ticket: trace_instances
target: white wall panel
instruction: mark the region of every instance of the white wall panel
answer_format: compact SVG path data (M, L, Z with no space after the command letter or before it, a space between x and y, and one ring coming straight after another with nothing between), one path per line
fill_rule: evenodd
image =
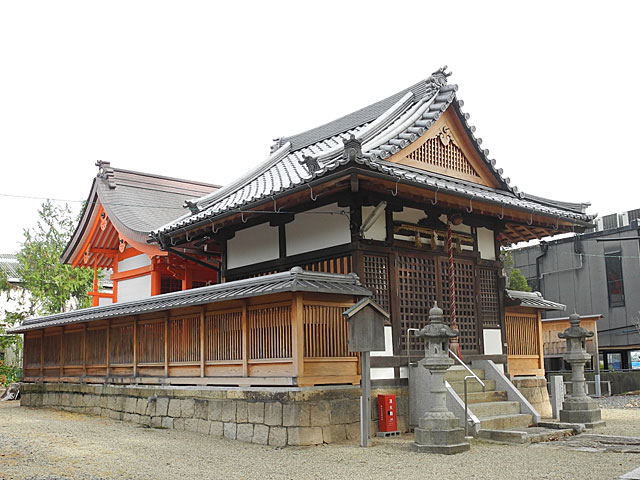
M482 259L491 260L496 260L495 250L494 231L481 227L476 230L477 232L478 250Z
M484 349L484 355L499 355L503 353L502 346L502 341L501 330L497 329L483 329Z
M335 203L309 211L313 213L296 214L293 222L286 225L286 242L287 256L299 254L348 243L350 243L351 239L348 216L336 213L344 209ZM333 215L318 213L320 212L337 212Z
M151 262L149 258L146 254L142 254L135 256L131 257L118 262L118 273L131 270L138 268L151 265Z
M99 306L108 305L109 305L113 303L111 298L109 298L99 297Z
M118 294L117 302L119 303L148 298L151 296L151 274L142 276L118 281Z
M363 234L363 238L373 240L386 241L386 224L385 211L383 210L379 215L379 216L372 226ZM371 206L363 206L362 209L362 220L363 224L365 221L374 210L377 207Z
M275 259L279 258L279 236L277 227L272 227L266 223L235 232L235 237L227 241L227 268L230 269Z

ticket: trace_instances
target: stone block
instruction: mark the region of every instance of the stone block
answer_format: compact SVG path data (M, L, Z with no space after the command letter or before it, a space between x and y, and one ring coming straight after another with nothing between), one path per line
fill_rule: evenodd
M224 426L223 422L217 421L210 421L210 426L209 435L211 435L217 437L222 437L223 435L223 430Z
M270 402L266 403L265 402L264 422L266 425L273 426L278 426L282 425L282 420L283 408L281 402Z
M140 417L140 422L142 425L149 426L151 425L151 418L153 417L146 415L144 415Z
M288 439L287 433L287 429L288 428L284 427L273 426L269 428L268 445L274 446L283 447L287 445ZM267 404L266 403L265 408Z
M235 440L237 435L237 424L234 422L228 422L223 424L223 434L224 438Z
M210 431L210 424L209 420L197 419L197 432L199 433L208 435Z
M147 410L147 400L143 398L138 398L136 403L136 407L135 412L139 415L145 415Z
M268 445L269 435L269 427L265 425L259 424L254 425L252 443L264 445Z
M347 399L343 400L338 400L331 403L331 409L330 416L331 424L346 424L359 421L359 401L351 399Z
M464 442L464 428L457 428L445 430L425 430L418 428L415 431L415 442L420 445L456 445Z
M181 418L174 418L173 424L173 428L177 430L185 430L185 419Z
M198 430L198 424L199 420L194 418L187 418L183 421L185 421L185 430L193 432L197 432Z
M347 438L349 440L359 440L360 438L360 425L359 421L354 423L350 423L345 425L345 429Z
M319 402L321 403L311 404L310 407L310 426L321 426L330 425L331 421L330 420L330 406L328 402Z
M323 435L322 428L318 427L288 427L287 431L288 439L288 445L300 446L305 445L317 445L323 443Z
M239 423L247 423L248 421L248 406L246 401L236 401L236 422Z
M122 419L123 421L128 422L133 422L133 414L129 413L124 413Z
M310 405L306 403L291 403L283 405L282 422L282 426L291 426L295 427L300 426L310 426Z
M170 417L162 417L162 422L161 424L163 428L171 429L174 428L174 419Z
M122 418L122 412L117 411L113 410L109 410L109 412L108 417L115 420L121 420Z
M162 425L162 417L156 416L152 417L151 418L151 424L149 424L153 427L161 427Z
M346 428L344 424L340 425L327 425L322 427L323 441L325 443L333 443L342 442L346 440Z
M208 419L211 421L221 421L222 415L222 409L223 401L219 400L209 400L208 405Z
M237 424L237 429L236 438L237 440L249 443L253 441L254 428L254 424L245 423Z
M133 397L126 397L124 405L124 409L123 411L130 414L136 412L137 404L137 398Z
M168 410L167 415L174 418L178 418L181 417L181 400L179 399L173 398L169 400Z
M208 420L208 401L200 399L195 399L194 404L194 417L198 419L204 420Z
M181 416L185 418L193 418L195 413L195 400L190 398L191 399L182 399L181 402Z
M155 402L149 401L147 409L147 415L153 414L159 416L167 416L168 412L169 398L165 397L158 397ZM153 407L155 403L155 411L151 412L150 411Z
M220 416L220 420L223 422L236 422L236 402L232 400L226 400L222 402L222 408Z
M264 422L265 408L265 402L247 402L248 420L249 423L259 424Z

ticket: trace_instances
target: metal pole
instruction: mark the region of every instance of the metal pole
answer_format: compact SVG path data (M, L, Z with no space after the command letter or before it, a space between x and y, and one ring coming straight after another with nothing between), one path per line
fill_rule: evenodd
M370 352L366 351L361 353L361 387L362 391L361 404L361 416L360 420L361 424L361 440L360 445L363 447L370 447L370 432L371 410L371 394L370 371Z
M465 377L464 380L464 395L465 411L464 415L465 433L465 437L468 437L468 406L467 391L468 393L467 386L467 377Z
M594 322L594 333L595 331L594 339L595 357L592 357L594 362L594 393L596 397L601 397L602 395L600 381L600 373L599 352L599 348L597 328L597 324L598 323Z

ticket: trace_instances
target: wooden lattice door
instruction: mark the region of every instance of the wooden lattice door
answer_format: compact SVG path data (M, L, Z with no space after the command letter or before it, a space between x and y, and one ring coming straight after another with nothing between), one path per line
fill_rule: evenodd
M458 338L463 353L478 353L478 327L476 307L476 296L474 276L474 266L472 262L463 260L454 260L455 297L456 303L456 324L460 334ZM450 297L449 293L448 260L440 258L439 263L441 290L440 303L446 318L450 318Z

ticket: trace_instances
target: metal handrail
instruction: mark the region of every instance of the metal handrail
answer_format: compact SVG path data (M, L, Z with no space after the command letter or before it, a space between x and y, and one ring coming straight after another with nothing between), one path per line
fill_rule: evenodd
M449 353L459 364L465 368L465 369L470 375L465 376L463 381L464 387L465 421L465 436L468 436L468 425L469 421L468 408L468 397L467 380L472 379L476 380L482 386L482 390L484 394L486 388L485 384L464 362L449 348Z

